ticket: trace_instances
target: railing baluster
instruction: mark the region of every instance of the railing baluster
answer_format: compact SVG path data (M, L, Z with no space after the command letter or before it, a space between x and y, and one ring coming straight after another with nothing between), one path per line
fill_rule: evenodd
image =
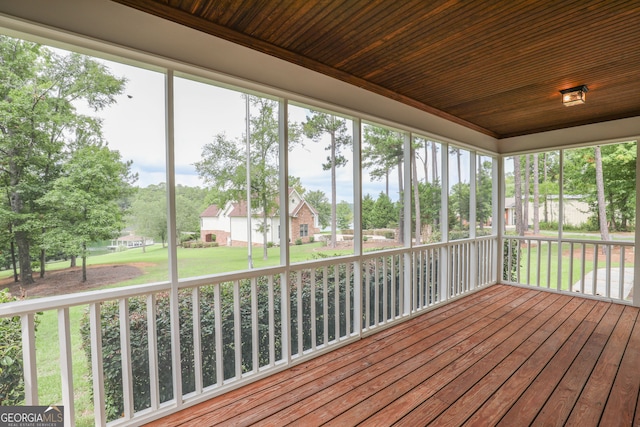
M258 312L258 288L257 278L251 278L251 308L252 330L252 370L255 374L260 370L259 355L259 335Z
M548 242L547 259L547 267L548 265L547 272L547 288L551 288L551 260L552 246L552 242L550 241ZM557 283L556 284L557 290L561 284ZM561 247L559 247L558 250L561 251ZM562 266L558 266L559 269Z
M124 415L125 419L130 419L133 415L134 411L133 398L133 388L130 343L129 303L128 298L121 298L119 301L119 318L120 340L120 349L122 372L123 401L124 409Z
M596 243L594 247L593 266L593 270L592 277L593 275L592 285L593 291L592 295L597 295L597 284L598 262L598 255L599 247Z
M297 329L298 345L297 354L300 358L303 354L304 349L303 344L303 332L304 328L303 321L303 313L302 306L303 302L302 287L302 270L297 272L296 284L297 296L296 294L297 304Z
M379 290L380 284L380 263L383 258L375 258L375 266L374 275L375 279L374 292L374 320L373 325L376 326L380 323L380 315L379 310L380 294Z
M390 302L391 308L390 306L391 314L391 319L395 319L397 315L396 305L397 301L396 288L397 283L396 278L396 274L397 270L396 265L396 260L397 258L395 254L391 258L390 272L391 276Z
M574 243L570 241L569 248L569 284L568 282L569 290L572 291L573 289L573 275L574 253Z
M352 276L352 272L351 263L346 263L345 266L345 318L345 329L346 337L349 337L351 334L351 289L350 284L353 283L355 279Z
M65 427L71 427L75 426L75 418L73 377L72 358L72 350L70 328L69 308L58 309L58 330L60 354L60 363L62 394L62 402L66 412L68 414L65 420Z
M364 263L366 269L365 276L365 282L366 284L364 288L365 294L365 327L362 329L369 329L371 325L370 320L370 303L371 297L370 293L371 283L371 270L370 265L373 260L369 260Z
M90 306L90 322L91 338L90 336L91 346L92 374L93 384L94 416L95 426L106 426L105 398L103 370L102 345L101 312L99 303L92 303Z
M585 279L586 257L586 244L582 243L581 246L581 279L580 292L584 294L585 292Z
M37 371L35 341L35 313L29 313L21 316L23 364L23 372L25 388L25 404L30 406L39 404L38 399Z
M154 410L158 409L160 404L159 391L158 359L157 346L156 305L156 299L155 294L149 294L146 298L147 326L148 344L149 371L150 375L150 408Z
M337 263L334 267L334 326L335 334L334 332L336 342L340 341L340 285L339 270L339 266Z
M613 247L611 246L606 246L606 296L608 299L611 295L611 254ZM618 299L623 299L623 298L620 293L619 295L618 293Z
M239 380L242 376L242 341L241 330L242 326L240 296L240 287L239 280L233 280L233 294L234 316L234 345L235 367L235 378Z
M203 377L202 354L202 344L200 299L200 287L194 287L191 292L192 304L192 315L193 323L192 327L193 333L194 359L195 394L201 394L203 389Z
M269 339L269 366L271 367L275 365L275 314L274 307L275 309L274 300L274 280L273 275L268 275L268 303L269 317L268 321Z
M316 269L311 269L310 274L311 279L310 288L310 297L311 329L311 347L314 351L317 346L317 322L316 303L317 305L316 296L316 279L317 281L316 273Z
M328 307L329 303L328 285L328 269L326 265L323 268L323 335L323 343L326 347L329 341L329 323L328 319L329 315Z
M218 386L222 386L225 380L224 365L224 355L223 346L224 346L222 330L222 315L221 292L221 287L225 284L219 283L214 285L214 309L215 331L215 342L216 364L216 381Z
M625 247L621 245L620 246L619 277L619 281L618 286L619 288L618 293L620 300L625 300L627 296L624 293L624 281L626 265L625 260Z

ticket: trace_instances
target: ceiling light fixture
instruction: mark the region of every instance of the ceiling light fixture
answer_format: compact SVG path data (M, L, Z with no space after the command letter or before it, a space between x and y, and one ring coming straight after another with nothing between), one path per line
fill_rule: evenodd
M585 85L575 87L571 88L562 90L560 92L562 95L562 101L565 106L571 106L585 103L586 97L586 92L588 92L588 87Z

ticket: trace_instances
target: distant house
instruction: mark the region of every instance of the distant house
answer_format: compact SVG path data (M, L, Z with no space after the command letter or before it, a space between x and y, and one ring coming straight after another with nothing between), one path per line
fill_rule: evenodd
M563 199L564 215L564 224L569 225L578 226L587 222L591 214L589 206L582 196L565 195ZM549 195L547 202L547 217L550 222L557 222L559 217L559 203L558 196L554 195ZM505 197L505 224L508 226L515 226L515 197ZM539 209L540 221L544 221L544 202L541 196ZM533 201L529 201L529 225L533 225Z
M152 245L154 244L154 240L148 237L138 236L131 234L125 236L121 236L116 239L111 239L111 245L107 247L111 250L126 248L128 249L135 248Z
M208 242L215 241L222 245L247 245L248 241L247 218L247 205L245 200L240 202L228 202L223 208L216 205L210 205L200 214L200 237L202 241ZM303 199L295 189L289 189L289 199L288 214L290 219L289 224L289 236L292 243L301 238L303 242L308 242L310 237L319 231L318 218L318 213L312 206ZM280 214L279 210L267 216L267 243L280 244ZM261 227L263 220L261 212L254 211L250 214L252 219L251 230L251 238L252 244L261 245L264 239Z

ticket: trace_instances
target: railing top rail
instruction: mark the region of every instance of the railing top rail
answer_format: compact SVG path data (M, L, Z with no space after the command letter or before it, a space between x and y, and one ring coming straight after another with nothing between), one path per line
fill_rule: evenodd
M565 238L559 239L555 237L525 236L509 235L503 236L503 240L509 239L526 241L530 240L534 241L551 242L573 243L586 244L593 244L613 246L626 246L630 247L635 245L635 241L619 240L608 240L610 241L585 239Z
M25 314L80 305L98 303L106 301L139 296L170 290L170 282L158 282L147 284L122 287L118 288L97 290L40 298L30 299L0 304L0 318L5 317L17 316Z

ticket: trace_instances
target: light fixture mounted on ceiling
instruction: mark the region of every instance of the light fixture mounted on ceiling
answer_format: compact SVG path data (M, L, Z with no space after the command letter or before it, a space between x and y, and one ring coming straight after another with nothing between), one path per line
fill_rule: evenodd
M586 92L588 92L588 87L585 85L581 85L579 86L559 91L562 95L562 101L565 106L571 106L585 103L586 99Z

